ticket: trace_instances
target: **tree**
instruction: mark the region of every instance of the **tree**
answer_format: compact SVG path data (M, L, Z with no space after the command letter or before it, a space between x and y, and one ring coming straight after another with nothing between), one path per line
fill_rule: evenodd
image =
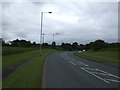
M45 48L48 48L49 47L48 43L44 43L41 45Z
M93 50L97 51L98 50L104 48L108 47L107 46L107 42L106 44L105 41L101 40L96 40L93 44Z
M78 50L79 48L78 47L78 43L76 42L75 41L72 45L73 49Z
M79 50L82 51L85 49L85 46L82 44L79 45Z
M72 51L73 49L71 44L69 43L62 43L61 45L62 49L67 50L68 50Z
M56 43L54 42L52 42L52 48L55 49L56 47Z
M30 41L22 40L21 40L15 39L17 40L10 41L11 45L11 46L20 47L30 47L32 45Z

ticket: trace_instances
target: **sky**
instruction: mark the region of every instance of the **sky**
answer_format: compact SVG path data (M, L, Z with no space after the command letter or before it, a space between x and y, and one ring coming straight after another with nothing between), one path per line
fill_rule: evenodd
M53 33L54 35L54 39L57 44L61 44L62 42L69 43L77 42L80 44L85 44L96 40L101 39L107 42L118 42L118 3L116 2L5 2L1 4L0 5L2 5L2 37L6 42L11 41L17 39L22 39L33 42L39 43L40 38L40 34L41 26L40 28L41 20L41 12L52 12L51 14L49 13L43 13L43 33L45 33L45 40L44 42L51 44L53 41Z

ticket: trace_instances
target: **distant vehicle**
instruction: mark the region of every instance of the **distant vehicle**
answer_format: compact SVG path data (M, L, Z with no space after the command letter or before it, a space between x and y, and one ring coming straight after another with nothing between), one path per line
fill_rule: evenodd
M85 51L84 49L83 51Z
M77 51L80 52L82 51Z
M81 51L77 51L80 52L84 52L85 50Z

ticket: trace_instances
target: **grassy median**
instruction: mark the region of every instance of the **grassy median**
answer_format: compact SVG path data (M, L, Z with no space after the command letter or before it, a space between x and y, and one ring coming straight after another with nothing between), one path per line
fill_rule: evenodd
M3 88L41 88L42 79L42 75L44 63L46 57L50 54L57 52L59 52L58 50L48 49L44 49L42 52L42 56L39 56L37 57L33 60L24 65L20 68L4 79L3 80ZM37 51L30 51L34 53L36 52L36 54L39 53L39 50L35 50ZM29 53L31 52L27 52L25 53Z
M89 51L82 52L78 53L74 53L74 55L84 58L98 62L105 63L109 63L113 64L111 63L116 64L120 64L120 61L118 59L120 56L118 54L120 51L116 48L112 48L110 49L102 49L98 51L89 50Z

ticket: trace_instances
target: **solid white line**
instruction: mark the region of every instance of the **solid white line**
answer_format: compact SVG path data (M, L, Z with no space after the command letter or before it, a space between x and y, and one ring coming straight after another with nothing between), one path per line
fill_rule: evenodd
M69 61L71 64L76 65L76 64L70 61Z
M115 82L119 82L120 84L120 81L111 79L105 79L107 80Z
M85 71L94 76L104 81L104 82L109 83L109 82L102 78L92 73L85 69L86 68L81 67L81 69Z
M86 66L90 66L86 64L79 61L77 62Z

